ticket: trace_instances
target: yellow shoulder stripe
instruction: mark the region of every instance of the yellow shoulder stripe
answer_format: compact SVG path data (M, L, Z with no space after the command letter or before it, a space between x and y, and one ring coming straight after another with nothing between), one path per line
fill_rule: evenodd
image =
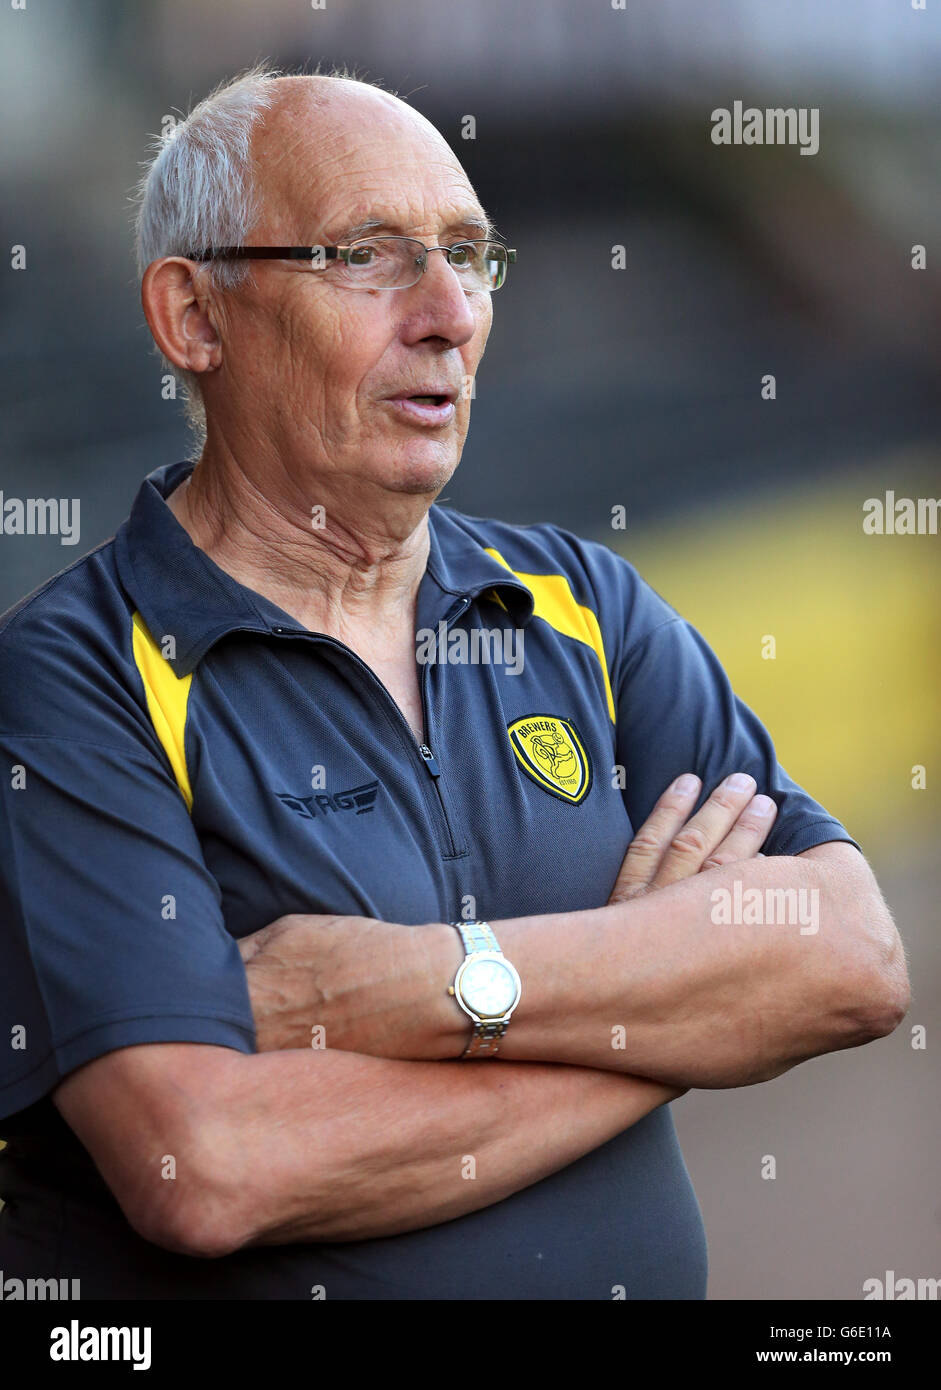
M149 713L158 737L167 755L188 810L192 809L193 798L185 758L184 738L188 699L193 675L178 678L143 621L139 612L133 613L133 649L135 661L143 682Z
M589 608L578 603L565 576L556 574L538 575L514 571L498 550L487 547L486 551L527 586L533 594L535 601L534 615L542 618L562 634L584 643L594 650L601 665L604 680L608 711L611 721L615 722L615 708L601 632L595 613Z

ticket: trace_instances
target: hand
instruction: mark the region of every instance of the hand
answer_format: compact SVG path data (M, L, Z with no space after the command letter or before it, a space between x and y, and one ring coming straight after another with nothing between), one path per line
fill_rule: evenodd
M694 774L686 774L675 781L660 797L647 821L639 829L627 851L607 905L624 902L725 863L762 856L760 852L776 818L777 806L769 796L755 795L756 781L748 774L732 774L717 787L695 816L689 818L702 784ZM744 780L740 788L731 785L736 777Z
M283 916L237 943L245 965L259 1051L312 1046L318 1040L313 1030L328 1027L328 1003L332 1003L334 996L343 994L343 981L336 977L343 919L335 915L298 914ZM330 988L321 985L329 976Z
M455 933L443 925L433 943L419 938L414 928L360 916L321 914L293 914L282 917L238 942L246 972L259 1052L318 1047L393 1057L423 1057L427 1041L422 1030L429 1000L445 991L436 989L434 945L461 955Z

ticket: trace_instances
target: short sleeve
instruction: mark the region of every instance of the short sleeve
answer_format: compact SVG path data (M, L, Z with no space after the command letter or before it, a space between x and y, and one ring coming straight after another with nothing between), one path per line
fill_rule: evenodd
M678 775L693 771L704 784L697 808L729 773L748 772L756 779L758 791L773 797L779 812L762 852L790 856L829 841L843 841L861 849L844 826L788 775L778 762L772 739L758 717L735 694L720 661L701 634L646 581L629 561L602 543L585 540L554 526L546 534L570 578L577 598L597 615L599 636L614 701L616 762L624 769L624 801L632 826L637 830L649 816L657 799Z
M861 848L844 827L790 777L778 763L772 739L760 720L734 693L720 661L701 635L651 590L643 598L653 618L648 630L627 647L616 675L617 738L618 760L625 768L625 803L635 830L647 819L658 797L676 776L691 770L703 780L699 806L725 777L736 770L752 774L760 791L774 798L779 812L762 852L771 855L794 855L824 842L842 840Z
M245 972L236 941L224 928L219 887L208 871L185 804L170 771L144 739L124 734L127 718L113 720L114 747L83 738L80 700L67 735L0 730L0 1040L0 1121L48 1094L70 1071L108 1051L133 1044L180 1041L216 1044L251 1053L257 1046ZM96 731L105 722L100 709L89 725ZM22 692L6 706L24 704Z

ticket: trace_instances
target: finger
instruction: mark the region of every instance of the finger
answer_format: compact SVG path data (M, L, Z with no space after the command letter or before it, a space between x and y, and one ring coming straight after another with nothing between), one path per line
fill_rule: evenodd
M701 808L673 837L650 887L657 890L699 872L705 862L723 841L755 794L756 784L754 777L743 773L734 773L725 779L713 792Z
M701 788L700 778L688 772L676 779L659 798L651 814L636 833L627 851L608 903L624 901L646 890L655 875L669 844L688 818Z
M707 858L702 866L704 870L720 866L726 863L756 857L770 832L776 818L778 807L772 798L762 794L752 798L726 837Z

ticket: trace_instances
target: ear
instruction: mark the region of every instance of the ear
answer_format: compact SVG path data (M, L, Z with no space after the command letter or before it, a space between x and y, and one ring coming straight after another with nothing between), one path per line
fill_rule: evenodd
M212 320L209 297L203 283L208 277L208 269L199 264L181 257L164 257L152 262L144 273L141 291L142 308L154 339L164 356L177 367L197 374L218 369L222 360L222 344Z

